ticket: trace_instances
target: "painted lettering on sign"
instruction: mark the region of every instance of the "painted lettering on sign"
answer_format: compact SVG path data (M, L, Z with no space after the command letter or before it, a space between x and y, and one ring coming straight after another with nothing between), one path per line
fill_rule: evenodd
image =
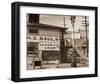
M56 51L60 50L60 44L59 37L47 36L34 36L30 35L27 37L27 41L30 42L38 42L39 48L39 50L58 50Z

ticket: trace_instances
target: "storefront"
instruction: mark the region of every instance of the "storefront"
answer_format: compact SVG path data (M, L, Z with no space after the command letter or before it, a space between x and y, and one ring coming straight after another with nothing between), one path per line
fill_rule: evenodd
M27 69L30 70L36 68L34 67L39 65L41 69L43 64L52 63L60 62L61 60L61 56L62 58L61 54L61 52L62 54L61 49L62 51L61 46L63 47L62 44L62 40L64 40L63 37L63 33L65 32L66 28L62 27L56 26L45 24L43 24L39 23L39 15L37 14L28 14L27 30ZM63 44L64 46L64 43Z
M61 58L60 53L61 52L60 49L62 37L62 31L63 33L66 29L62 27L53 26L44 24L37 24L31 23L33 24L28 23L27 26L27 51L28 65L28 67L30 63L30 66L33 60L33 62L36 61L41 61L43 65L43 63L48 63L53 62L60 61Z

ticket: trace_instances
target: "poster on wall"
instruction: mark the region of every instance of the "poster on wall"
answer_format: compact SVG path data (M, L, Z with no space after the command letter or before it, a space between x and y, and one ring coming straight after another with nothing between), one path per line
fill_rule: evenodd
M16 2L12 3L12 67L11 80L14 81L18 82L23 81L36 81L41 80L62 79L73 78L88 77L96 77L97 75L97 14L98 8L96 7L80 6L68 5L48 4L33 3L23 2Z

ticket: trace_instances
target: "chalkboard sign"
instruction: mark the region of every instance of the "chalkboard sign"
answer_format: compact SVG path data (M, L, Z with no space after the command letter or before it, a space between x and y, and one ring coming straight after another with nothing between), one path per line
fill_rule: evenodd
M34 64L34 66L41 66L41 61L35 61Z

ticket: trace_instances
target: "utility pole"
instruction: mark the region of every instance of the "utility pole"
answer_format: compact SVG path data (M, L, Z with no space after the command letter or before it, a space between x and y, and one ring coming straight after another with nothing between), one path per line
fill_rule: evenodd
M88 33L87 27L88 25L87 20L87 16L85 16L85 26L86 30L85 28L86 32L86 39L87 51L87 58L88 56L88 40L87 31Z
M65 61L65 45L64 36L65 30L60 31L63 33L61 33L61 37L60 50L60 59L62 63ZM64 26L65 29L65 16L63 16Z
M77 16L70 16L70 18L73 30L72 28L72 44L73 48L72 57L72 62L71 67L76 67L77 66L76 63L76 57L75 50L74 37L74 25L76 17Z

